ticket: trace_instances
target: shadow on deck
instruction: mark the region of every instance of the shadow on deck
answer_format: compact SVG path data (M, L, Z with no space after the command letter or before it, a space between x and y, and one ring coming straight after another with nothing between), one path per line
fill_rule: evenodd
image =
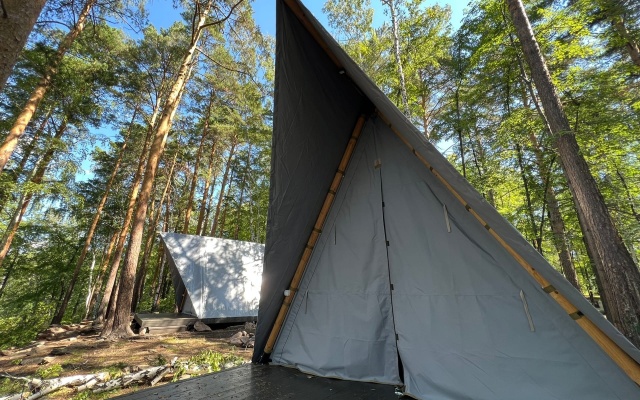
M348 381L317 377L305 374L295 369L276 366L269 366L247 364L239 367L217 373L205 375L157 387L147 389L117 398L123 400L190 399L188 400L229 399L239 400L248 399L294 399L317 400L325 399L338 400L344 399L395 400L399 398L394 393L394 387L389 385Z

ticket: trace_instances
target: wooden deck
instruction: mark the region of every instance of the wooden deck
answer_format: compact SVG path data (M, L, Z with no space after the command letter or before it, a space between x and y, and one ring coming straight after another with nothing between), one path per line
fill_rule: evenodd
M196 316L178 313L136 313L134 318L141 332L149 334L162 334L180 332L185 330L199 320ZM257 317L229 317L227 318L210 318L200 320L205 324L209 325L228 326L236 324L241 324L250 321L256 321Z
M141 333L156 334L172 333L176 332L185 331L189 325L193 325L198 319L197 317L191 315L175 313L136 313L134 317L135 321L139 325Z
M142 327L161 327L181 325L192 325L199 319L196 317L188 314L172 313L135 313L135 321Z
M215 318L209 318L201 319L202 322L208 325L213 325L220 324L225 325L238 324L242 324L246 322L256 322L258 317L252 316L247 316L245 317L237 317Z
M316 377L305 374L295 369L276 366L256 365L248 364L225 371L201 376L144 390L116 398L123 400L149 400L172 399L206 400L213 399L255 400L262 399L347 400L365 399L372 400L397 400L393 386L380 384L356 382Z

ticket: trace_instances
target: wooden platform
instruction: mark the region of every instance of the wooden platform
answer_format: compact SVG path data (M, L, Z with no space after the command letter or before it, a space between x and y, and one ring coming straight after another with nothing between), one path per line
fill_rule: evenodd
M215 318L207 318L201 319L202 322L208 325L224 324L225 325L238 324L242 324L246 322L256 322L258 318L254 316L250 317L237 317Z
M199 319L193 315L177 313L135 313L134 320L138 325L141 333L146 334L164 334L185 331ZM226 318L214 318L202 319L201 321L208 325L221 325L228 326L236 324L241 324L250 321L255 322L257 317L230 317Z
M356 382L316 377L305 374L295 369L276 366L256 365L247 364L240 367L217 373L202 376L143 390L116 398L123 400L148 400L171 399L207 400L214 399L255 400L263 399L346 400L364 399L375 400L396 400L400 397L395 395L393 386L380 384Z
M146 314L142 313L136 313L134 318L140 328L141 333L155 334L170 333L178 332L187 330L188 326L192 325L199 319L196 317L191 315L176 313L150 313Z

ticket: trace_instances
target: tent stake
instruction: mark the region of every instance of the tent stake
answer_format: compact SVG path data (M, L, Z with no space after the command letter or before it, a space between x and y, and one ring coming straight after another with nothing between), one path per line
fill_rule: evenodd
M267 363L288 312L297 292L305 270L309 261L314 247L319 237L328 214L339 188L365 122L365 115L361 115L358 119L355 127L339 165L316 221L313 229L306 244L296 270L289 287L288 292L284 299L274 324L267 341L263 354L260 362Z

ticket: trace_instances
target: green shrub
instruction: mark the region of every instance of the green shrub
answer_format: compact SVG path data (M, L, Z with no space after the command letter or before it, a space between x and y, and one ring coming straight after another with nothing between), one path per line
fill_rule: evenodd
M24 382L7 378L0 378L0 396L8 395L9 394L20 393L24 387L23 388Z
M50 365L44 366L37 369L35 373L36 376L42 379L49 379L59 377L63 371L63 367L58 364L52 364Z
M174 368L174 381L178 380L186 371L185 365L190 367L197 366L206 368L206 371L201 371L204 373L221 371L225 367L236 366L244 363L244 359L232 354L223 354L210 350L206 350L188 359L187 363L178 363Z

